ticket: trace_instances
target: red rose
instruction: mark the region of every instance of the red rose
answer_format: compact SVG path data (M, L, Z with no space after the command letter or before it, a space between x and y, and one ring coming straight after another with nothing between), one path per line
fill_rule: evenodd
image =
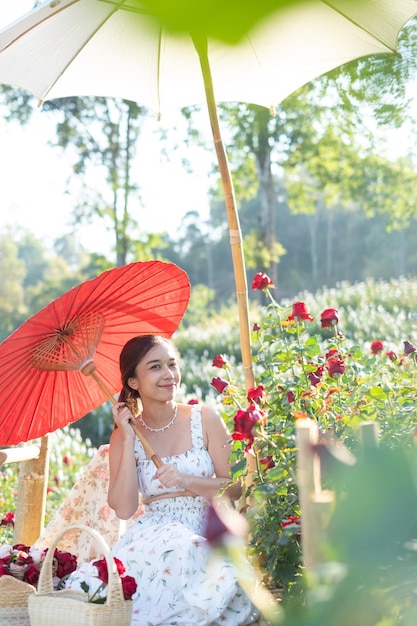
M261 467L265 470L275 467L275 464L272 455L268 455L268 456L261 459L260 461Z
M295 399L294 393L291 390L286 392L286 395L288 403L293 403Z
M303 302L295 302L292 307L292 313L288 318L289 320L304 321L313 321L314 319L308 312L306 304Z
M131 600L133 596L137 589L137 585L136 580L131 576L127 575L123 577L122 576L121 581L125 600Z
M93 565L97 568L98 572L98 577L103 583L108 584L108 574L107 561L103 558L93 562ZM118 572L120 577L122 577L126 570L124 565L122 561L116 557L113 557Z
M345 366L343 362L340 358L336 357L333 357L327 360L327 369L329 374L332 378L337 377L343 374L345 370Z
M253 332L258 332L260 330L260 326L256 323L254 323L252 328Z
M125 574L126 570L126 569L122 561L116 557L113 557L116 564L117 569L119 576L123 576Z
M254 277L252 285L252 289L257 290L263 290L274 285L273 281L267 276L267 274L259 272Z
M234 426L235 430L232 436L233 439L238 440L249 440L245 450L250 449L254 440L254 427L259 423L263 423L264 419L264 414L257 409L255 405L251 405L246 411L239 409L234 418Z
M299 525L300 525L300 518L297 516L290 516L281 522L281 527L284 528L294 524Z
M63 458L63 463L69 467L73 466L72 465L72 460L70 456L66 454Z
M374 354L375 355L382 351L384 347L382 341L378 340L374 340L371 344L370 349L373 355Z
M410 342L407 340L406 340L403 342L404 346L404 354L407 355L411 354L417 350L416 346L415 346Z
M14 526L15 520L15 513L13 512L9 512L5 514L0 523L0 525L9 525Z
M260 404L261 400L265 397L264 389L264 385L260 385L255 388L250 388L247 393L247 398L248 402L255 402L256 404Z
M332 327L333 326L338 324L337 310L332 308L331 308L324 310L321 315L321 324L322 328Z
M24 544L16 544L11 548L15 551L19 551L29 553L30 547L31 546L27 546Z
M226 366L227 364L227 362L223 355L218 355L213 359L212 366L219 368L222 368Z
M107 564L106 560L103 558L93 562L93 565L97 568L98 572L98 577L103 583L108 584L108 571Z
M208 509L205 523L204 536L207 540L211 546L216 546L222 543L223 537L230 534L229 530L223 521L222 521L213 505L210 505Z
M66 552L55 550L54 557L57 562L57 570L56 574L58 578L62 578L76 570L77 566L77 560L76 556L68 552Z
M4 575L10 575L10 573L8 569L4 565L0 564L0 577Z
M333 356L335 356L339 352L337 348L333 348L328 351L325 356L326 360Z
M24 581L34 586L36 586L38 582L40 573L40 570L38 566L32 563L25 568L24 575Z
M388 351L390 352L386 352L386 356L392 361L393 361L397 360L398 356L397 355L394 351Z
M324 368L322 365L317 367L317 369L313 372L308 373L308 377L311 385L314 386L318 385L320 382L323 374Z
M215 388L218 393L222 393L227 387L228 386L228 382L219 377L214 377L211 382L211 385Z

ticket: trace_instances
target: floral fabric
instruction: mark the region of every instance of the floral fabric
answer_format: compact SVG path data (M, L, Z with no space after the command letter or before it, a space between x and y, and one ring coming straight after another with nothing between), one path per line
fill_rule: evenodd
M209 501L201 497L180 497L161 499L146 505L144 513L131 523L125 533L113 548L112 553L124 563L127 573L135 578L139 588L133 598L132 626L207 626L211 625L242 626L256 621L256 614L250 601L238 585L232 564L212 552L207 541L202 535ZM212 476L213 464L203 442L200 405L193 405L191 419L192 449L184 453L162 459L173 464L181 471L200 476ZM135 448L140 488L146 497L166 491L154 477L155 469L151 461L147 460L141 443L137 438ZM82 567L70 579L70 588L77 589L81 580L85 580L88 567Z
M53 517L43 531L35 546L42 549L48 547L63 528L73 524L94 527L102 536L111 547L116 543L126 528L126 523L118 518L107 503L107 499L109 476L109 464L108 459L109 443L100 447L62 503ZM90 535L69 530L59 542L59 549L78 555L78 562L86 561L97 557L97 547ZM140 507L137 514L144 510Z

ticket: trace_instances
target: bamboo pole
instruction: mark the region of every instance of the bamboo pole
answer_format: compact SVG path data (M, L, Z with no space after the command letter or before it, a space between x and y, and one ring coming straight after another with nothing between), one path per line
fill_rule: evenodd
M208 110L216 153L223 186L229 229L231 249L234 269L239 320L240 338L243 368L247 390L254 386L254 380L250 336L248 297L247 284L241 232L237 210L234 188L229 165L220 129L210 66L208 58L208 49L207 38L192 36L193 42L199 57L204 83Z
M15 543L22 543L26 545L31 545L36 542L42 531L44 524L49 465L49 438L47 434L41 439L40 452L38 458L24 461L20 463L19 472L18 493L13 540Z

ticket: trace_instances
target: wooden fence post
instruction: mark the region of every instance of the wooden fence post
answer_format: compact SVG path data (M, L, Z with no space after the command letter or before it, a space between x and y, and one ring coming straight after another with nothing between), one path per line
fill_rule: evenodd
M362 448L363 453L366 454L366 451L370 449L376 449L379 445L379 428L377 423L373 421L363 422L360 426L360 436Z
M49 463L49 441L48 434L41 439L40 452L38 458L21 462L19 468L19 476L17 501L13 541L16 543L22 543L26 545L31 545L36 542L43 529L45 514L46 497L48 481Z
M301 518L301 540L304 564L306 568L310 569L323 561L322 549L324 544L325 522L334 498L333 492L321 489L321 475L320 460L318 454L314 452L313 445L318 443L318 428L317 423L310 419L300 419L296 421L297 445L297 472Z

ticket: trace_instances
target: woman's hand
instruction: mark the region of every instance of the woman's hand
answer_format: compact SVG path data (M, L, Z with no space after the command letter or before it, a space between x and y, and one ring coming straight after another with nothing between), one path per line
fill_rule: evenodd
M187 489L186 482L187 476L182 473L175 468L172 464L165 464L156 470L155 476L165 487L169 488L173 487L180 491L183 491Z
M135 434L131 424L134 418L131 412L127 407L125 403L119 402L113 406L112 411L115 423L120 430L126 440L135 440Z

